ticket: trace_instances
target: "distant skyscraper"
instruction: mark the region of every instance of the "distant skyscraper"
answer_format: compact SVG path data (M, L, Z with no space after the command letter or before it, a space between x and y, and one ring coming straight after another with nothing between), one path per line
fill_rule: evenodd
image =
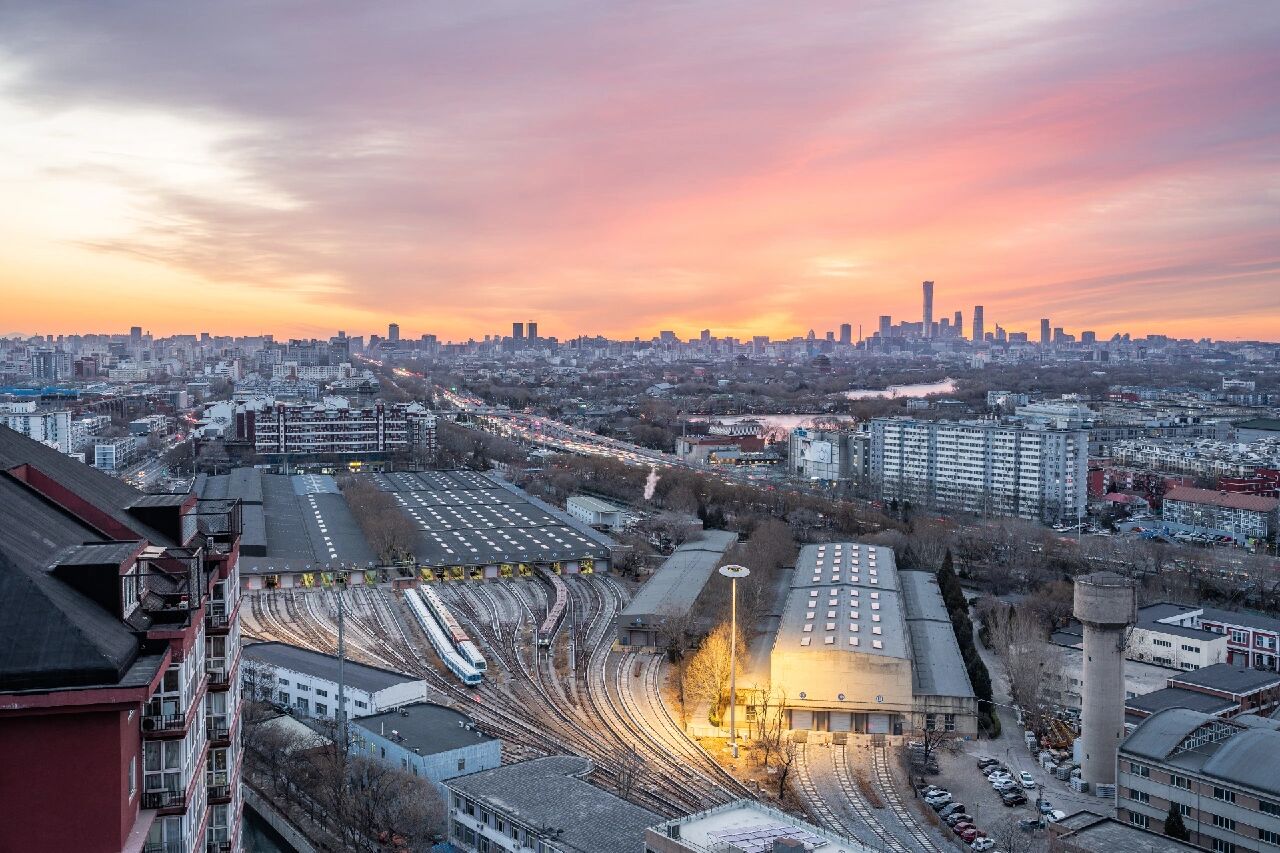
M516 341L521 341L524 337L524 324L520 322L512 322L512 339Z
M962 311L958 310L954 311L953 326L956 337L962 338L964 334L963 325L963 318Z
M130 330L130 338L133 343L138 343L141 341L142 333L142 327L138 326L133 326Z
M890 337L892 325L891 315L881 315L878 322L879 330L879 336L882 338Z
M848 345L852 343L852 327L850 323L843 323L840 327L840 344Z
M538 325L537 321L529 321L527 325L528 332L528 336L531 341L538 339Z
M984 307L981 305L976 305L973 310L973 327L972 338L975 343L984 341Z
M1051 343L1050 330L1050 321L1047 317L1040 320L1040 342L1042 346L1047 346Z
M400 329L398 323L390 323L388 327L388 335L387 337L388 341L394 343L399 341L399 335Z
M923 281L923 321L922 336L928 338L932 336L933 314L933 305L934 281Z
M700 342L705 345L710 342L711 335L711 331L708 329L702 329L700 335Z
M1081 344L1092 345L1096 343L1096 331L1081 331Z

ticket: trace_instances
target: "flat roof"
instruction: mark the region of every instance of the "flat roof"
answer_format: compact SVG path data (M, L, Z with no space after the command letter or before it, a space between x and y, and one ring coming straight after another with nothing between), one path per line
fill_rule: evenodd
M666 838L671 827L679 827L679 844L699 850L735 849L748 853L770 853L774 840L785 838L802 841L805 850L833 853L838 850L859 853L872 849L857 840L835 835L786 813L752 800L743 799L691 815L674 819L650 828L650 832Z
M1239 625L1245 627L1280 633L1280 620L1266 615L1243 611L1231 611L1219 608L1206 607L1201 609L1199 618L1201 622L1208 621L1217 623Z
M1182 684L1207 688L1239 695L1248 694L1267 687L1280 684L1280 673L1264 671L1226 663L1218 663L1189 672L1181 672L1175 676L1170 677L1170 686Z
M895 561L892 549L849 542L804 546L800 551L774 643L774 651L840 651L905 659L910 657L909 640Z
M415 554L418 564L430 566L485 565L504 563L545 563L586 558L609 559L612 541L561 511L538 500L510 484L470 471L431 471L371 475L379 488L391 493L420 530Z
M409 750L415 750L424 755L432 755L451 751L482 743L491 742L496 739L474 728L471 718L450 708L432 703L420 703L404 706L398 709L351 720L351 724L381 737L390 738L393 730L399 735L397 742Z
M336 683L338 679L338 657L279 642L258 642L244 644L243 653L247 658L269 665L291 670ZM343 666L343 673L346 684L356 689L372 693L397 685L416 682L420 680L391 670L370 666L347 659Z
M1157 849L1163 851L1186 851L1190 853L1202 853L1204 848L1170 838L1162 834L1140 829L1112 818L1085 811L1081 811L1070 815L1055 825L1050 831L1057 837L1065 837L1073 849L1103 853L1126 850L1141 851Z
M512 817L533 827L551 829L558 833L554 840L555 849L577 853L630 853L643 848L644 830L663 821L661 816L633 804L582 779L593 767L587 759L575 756L551 756L521 762L450 779L445 783L449 789L471 799L488 803Z
M905 571L898 574L903 594L904 613L910 634L913 662L913 693L917 695L952 696L975 696L960 649L934 573L926 571Z
M265 546L265 556L242 556L242 570L252 573L282 568L300 568L309 564L318 570L325 564L342 563L365 565L376 560L376 555L369 545L345 500L335 489L326 488L333 478L302 477L268 474L260 478L263 496L260 519L254 505L246 506L245 525L256 537L261 529Z
M644 616L685 614L689 611L728 549L737 542L737 535L729 531L708 530L702 532L701 538L681 544L641 588L622 612L619 627L623 627L626 620Z
M1125 703L1126 709L1145 712L1149 715L1171 708L1182 708L1217 716L1238 707L1238 703L1231 700L1183 688L1169 687L1127 699Z
M623 508L600 499L591 496L583 495L573 495L567 500L574 504L590 511L605 513L614 513L624 511Z

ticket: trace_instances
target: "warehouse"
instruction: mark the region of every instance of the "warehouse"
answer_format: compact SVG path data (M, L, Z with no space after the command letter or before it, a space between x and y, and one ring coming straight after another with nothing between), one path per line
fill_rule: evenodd
M610 538L501 479L472 471L434 471L415 473L406 472L371 475L379 489L390 492L421 531L414 550L419 571L425 580L506 577L531 574L537 566L561 574L607 572L615 543Z
M405 705L424 702L427 698L427 682L392 671L344 659L340 667L338 657L280 642L245 643L242 653L247 665L241 670L245 693L263 693L274 685L274 693L268 698L302 716L332 719L336 716L339 674L344 682L344 696L352 718L369 716Z
M770 679L773 692L786 703L789 729L901 734L926 727L966 734L976 733L976 702L935 577L930 573L897 571L892 549L853 543L805 546L799 556L770 657Z
M619 643L625 646L652 647L660 645L662 626L667 619L686 617L728 549L737 542L737 535L731 532L711 530L702 532L700 539L680 545L637 593L621 614L617 624Z

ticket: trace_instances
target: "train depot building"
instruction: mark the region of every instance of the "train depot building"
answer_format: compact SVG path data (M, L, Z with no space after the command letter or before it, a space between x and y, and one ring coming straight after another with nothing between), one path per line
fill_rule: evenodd
M977 704L935 576L929 572L898 572L892 549L853 543L832 543L805 546L799 555L769 660L770 684L778 701L785 701L788 728L798 731L904 734L928 728L951 731L963 736L976 734Z
M256 698L290 708L296 715L333 720L336 715L340 666L336 656L280 642L251 642L244 645L242 654L247 664L242 670L245 694L257 693ZM342 665L348 718L356 718L374 715L406 705L423 702L428 698L427 682L389 670L346 659Z

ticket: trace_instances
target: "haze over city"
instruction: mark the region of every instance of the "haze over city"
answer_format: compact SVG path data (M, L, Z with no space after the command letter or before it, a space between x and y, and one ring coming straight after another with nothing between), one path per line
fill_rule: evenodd
M1280 321L1276 155L1280 90L1280 18L1275 4L1057 3L911 4L816 4L804 10L760 2L627 6L594 3L345 5L90 3L6 4L0 16L0 188L11 203L0 216L8 251L0 275L1 333L113 331L139 322L159 336L199 328L222 334L316 335L338 328L379 330L392 315L406 328L459 340L502 329L510 316L541 316L545 335L650 336L660 329L785 337L850 321L870 330L877 314L915 314L917 281L935 278L958 306L985 303L1007 328L1031 329L1046 312L1066 327L1226 338L1273 338Z

